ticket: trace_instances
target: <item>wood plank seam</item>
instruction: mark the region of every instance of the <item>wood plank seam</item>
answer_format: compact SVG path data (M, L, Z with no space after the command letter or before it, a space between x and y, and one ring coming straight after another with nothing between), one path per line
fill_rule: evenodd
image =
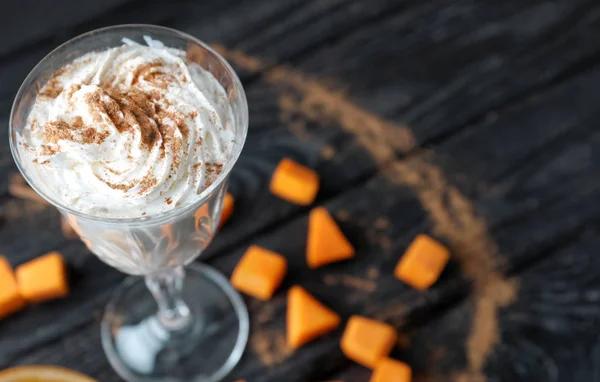
M498 271L499 261L498 248L488 233L485 221L477 216L474 205L463 195L459 189L448 182L442 170L434 164L432 154L400 160L396 156L396 150L406 153L414 149L416 140L409 128L386 121L355 105L338 94L331 92L315 80L288 67L278 65L260 73L268 83L291 88L299 93L300 97L282 96L284 107L302 113L309 119L320 121L323 116L336 122L347 132L355 136L372 157L390 182L411 187L432 221L436 233L448 241L466 276L473 281L475 312L472 328L467 344L469 371L474 379L481 379L485 362L494 345L499 342L498 323L498 309L508 305L518 294L518 284L513 280L508 280ZM222 46L214 46L228 60L248 71L264 68L260 60L238 51L232 51ZM390 165L384 165L391 160Z

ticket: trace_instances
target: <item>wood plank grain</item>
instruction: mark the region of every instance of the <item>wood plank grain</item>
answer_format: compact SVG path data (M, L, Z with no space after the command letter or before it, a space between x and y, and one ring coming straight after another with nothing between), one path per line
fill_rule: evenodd
M306 234L306 215L254 238L251 243L262 245L282 253L289 259L290 273L283 288L269 304L249 301L253 319L251 346L242 364L236 371L236 376L262 381L279 380L283 375L294 380L316 380L329 371L336 370L348 363L337 347L339 331L293 354L281 347L285 309L285 288L300 282L320 299L341 313L344 317L356 313L385 319L399 326L423 316L433 316L432 306L443 305L456 294L464 293L466 284L448 279L448 275L457 274L455 263L450 267L442 282L426 294L413 290L393 278L391 271L400 253L417 233L427 230L426 216L413 194L405 188L389 182L384 176L379 176L361 188L345 194L325 204L339 217L342 227L358 250L356 260L317 271L307 270L304 260L304 245ZM63 358L51 358L53 362L77 368L93 375L99 372L92 363L86 365L82 358L92 350L79 347L69 350L65 342L75 341L70 337L63 339L57 338L39 350L28 351L26 356L18 359L27 362L41 362L51 350L67 352ZM229 273L245 249L243 245L227 255L216 257L211 262L221 270ZM88 291L85 295L89 310L105 301L105 296ZM72 332L76 339L81 330L88 330L90 326L97 326L97 322L90 322ZM73 325L67 317L59 326ZM24 332L25 327L13 328L14 333ZM79 311L78 317L91 317ZM89 347L98 347L98 343L89 343ZM373 205L373 199L380 200L379 204ZM20 319L15 325L25 325ZM26 325L34 325L37 320ZM100 272L94 269L95 276ZM369 285L375 285L374 291Z
M0 30L5 37L10 36L10 38L5 38L0 48L0 60L5 57L37 42L48 38L61 30L65 30L112 11L117 12L125 6L132 0L111 0L100 2L80 2L69 0L60 0L49 2L42 2L34 0L24 0L17 2L6 2L3 6L0 21Z
M484 12L484 8L465 1L454 15L443 14L457 8L443 8L436 12L438 2L429 2L402 16L401 12L391 14L385 31L392 30L390 36L403 36L427 20L441 18L435 29L425 29L402 40L400 51L388 52L390 48L381 42L365 50L364 57L346 61L351 44L359 40L370 41L379 27L373 25L366 32L358 31L345 38L345 33L336 32L294 50L293 45L272 49L283 57L297 57L296 65L322 79L331 76L350 84L350 98L373 110L381 112L397 122L407 116L419 142L433 141L436 145L436 160L467 195L472 196L498 236L500 251L518 255L508 261L517 270L537 255L536 251L544 242L551 248L556 241L556 233L564 233L567 241L575 235L576 230L595 220L595 208L587 209L588 205L596 196L597 186L591 176L596 169L587 167L589 157L578 158L581 152L595 149L595 136L591 135L591 122L596 118L590 96L598 79L585 77L578 85L559 90L560 96L550 95L526 104L526 108L503 110L495 123L493 118L468 128L456 138L449 134L442 140L435 140L450 125L453 132L466 121L476 119L495 105L502 106L522 94L552 81L595 54L593 39L597 13L588 12L587 3L575 3L564 8L554 8L550 2L538 2L518 14L521 18L546 10L548 22L530 31L518 29L520 23L510 24L517 3L512 3L500 9L492 8L486 20L488 25L500 19L509 24L507 29L500 28L500 42L516 33L525 42L500 44L500 50L493 43L498 37L492 29L490 39L480 34L488 44L473 45L464 57L445 73L441 68L442 63L455 55L463 40L458 39L473 23L467 16ZM291 255L299 268L301 264L303 234L301 230L306 211L281 204L265 193L265 185L271 170L280 156L288 153L328 174L321 201L334 208L338 202L337 194L351 185L353 190L340 196L338 208L347 212L341 216L367 216L364 223L347 222L344 227L364 250L362 254L369 262L339 269L339 273L321 281L301 268L289 282L307 282L311 291L346 314L355 306L357 312L374 313L364 308L364 297L357 297L357 303L337 301L337 296L347 293L352 282L342 281L347 269L351 276L364 277L364 268L379 251L377 245L388 246L388 251L400 252L408 242L412 234L426 229L426 215L415 198L405 187L390 187L384 177L369 180L368 175L375 167L374 161L361 147L361 139L340 130L339 119L304 121L303 127L309 132L307 141L301 144L280 120L277 94L264 95L273 92L272 85L258 82L248 90L260 112L256 112L258 121L255 141L250 141L248 155L241 160L232 180L232 189L240 201L239 208L230 225L215 242L214 254L228 252L228 256L213 257L220 268L229 272L247 242L261 241ZM336 370L344 361L336 347L335 339L331 338L295 355L283 365L268 368L254 360L260 359L256 351L238 373L241 377L256 376L258 380L273 380L277 377L295 375L294 380ZM385 59L398 63L400 57L413 57L410 53L436 30L441 30L444 25L457 25L454 49L440 50L442 55L428 58L427 54L414 55L412 66L432 67L431 74L424 73L425 78L406 87L414 101L405 106L406 98L397 94L411 78L419 78L414 71L403 69L404 80L388 84L373 75L364 75L365 69L373 66L382 68L381 73L390 73ZM78 328L72 334L81 341L86 337L78 333L90 333L94 325L84 319L66 317L55 331L37 339L49 342L45 348L33 351L23 360L42 361L50 354L69 348L70 340L59 338L69 328ZM431 295L419 296L408 290L401 292L397 302L408 305L408 312L418 311L422 306L439 306L452 288L445 288L455 281L446 279L440 290L434 289ZM379 233L369 233L369 225L376 223L381 211L373 208L373 200L381 201L387 197L395 199L384 205L393 218L388 234L398 236L380 243L366 238ZM42 248L65 245L55 237L60 233L39 239L38 246L23 240L16 244L3 244L4 249L18 254L17 261L32 257ZM285 30L283 22L278 24L282 35L300 35L315 14L323 10L323 17L331 10L341 6L331 1L327 6L308 5L306 16L298 17L290 30ZM24 230L38 232L36 228L48 226L53 218L33 216L14 220L20 224L3 230L3 243ZM97 289L89 286L90 305L82 307L79 317L89 317L89 312L103 303L107 296L97 293L113 284L120 278L115 276L106 284L100 284ZM549 44L545 39L563 25L564 20L555 16L558 11L568 13L566 32L557 44ZM253 44L251 35L239 45L269 53L261 44L274 40L273 34L265 33ZM481 52L486 58L498 53L505 57L506 70L479 60L473 52ZM275 302L275 318L267 323L267 329L281 330L283 302L281 298ZM80 347L73 347L74 351L67 353L73 359L50 359L76 367L86 356ZM395 285L388 290L383 287L372 311L379 311L387 296L399 292ZM333 147L341 156L329 162L320 157L322 147ZM332 42L334 47L339 39L341 48L328 61L323 42ZM565 117L578 103L584 118L573 122ZM558 110L540 121L527 119L532 112L539 117L546 109ZM94 362L84 363L93 375L101 376L103 372ZM33 321L10 329L22 333L33 328ZM577 210L577 218L563 226L564 215ZM516 240L522 232L532 233L536 241ZM528 69L514 81L508 81L507 73L522 72L516 69ZM573 144L569 152L560 151L563 138ZM552 189L549 195L536 205L535 198L547 189ZM99 272L91 267L83 272L97 272L98 277L116 273L112 271ZM264 13L274 21L278 12L285 13L286 7L281 7L274 13ZM584 185L572 195L570 185L575 183ZM492 156L488 157L476 147L492 149ZM464 66L473 69L472 77L460 71ZM547 232L535 226L546 223L552 227ZM261 310L270 308L253 307L254 317L258 317ZM80 251L68 244L65 248L73 251L73 259ZM334 62L342 69L328 68L325 62ZM511 144L523 136L528 136L530 141ZM533 128L544 124L536 122L551 124L548 130ZM543 162L553 156L558 153L558 159L548 164ZM542 76L529 76L540 70L549 71ZM409 24L415 14L426 17ZM384 257L381 264L392 264L391 257ZM319 54L311 53L311 46L319 47ZM508 145L513 150L503 155L503 149ZM507 136L501 136L502 128L510 130ZM459 277L457 271L449 270L451 277ZM522 163L526 171L514 171ZM260 236L250 239L256 232L263 232ZM271 370L274 374L266 376L264 370ZM583 86L586 80L592 81L589 87ZM578 43L587 49L575 49ZM274 138L275 145L269 142L272 133ZM375 62L367 61L369 57L376 57ZM89 345L99 351L97 343ZM237 33L232 26L231 37ZM573 134L566 127L576 129ZM400 217L408 221L396 222ZM379 20L380 15L375 13L374 18ZM227 23L224 15L220 22ZM275 232L270 229L280 225ZM347 295L361 294L353 291ZM8 363L12 357L3 359ZM389 103L380 101L389 98ZM421 154L411 153L418 158ZM297 236L296 241L288 240Z
M554 250L544 259L520 273L521 290L519 300L501 312L500 317L502 340L488 360L486 370L490 381L530 381L534 380L557 381L589 381L594 379L598 372L598 353L599 339L594 330L600 313L598 307L598 260L594 250L598 244L598 225L583 230L575 241ZM467 300L427 324L410 330L411 348L397 353L398 357L412 365L415 370L415 381L474 381L468 373L463 373L467 362L463 356L474 311L472 303Z
M375 165L358 146L341 134L322 134L320 138L305 142L298 141L285 125L279 122L277 99L273 96L269 97L270 86L264 86L248 92L251 104L256 105L251 111L251 117L257 116L254 130L250 131L246 150L231 178L231 190L237 196L236 213L210 249L213 254L220 252L219 248L227 248L276 222L294 215L299 211L306 210L277 199L266 191L269 177L278 160L284 156L290 156L318 170L323 176L320 200L325 200L351 185L358 186L374 173ZM92 257L80 243L67 242L60 232L60 221L57 213L53 208L27 201L16 201L10 198L2 204L5 223L0 232L0 251L9 257L13 265L17 265L51 250L63 250L70 258ZM124 277L114 278L115 271L106 267L91 267L82 273L94 273L93 277L81 276L84 282L92 282L83 295L71 296L68 300L70 306L80 306L87 314L68 315L53 319L54 325L45 326L45 330L36 332L36 336L29 336L30 341L20 341L18 336L6 336L6 351L0 350L0 363L7 365L29 350L55 340L71 329L76 329L91 316L94 304L102 305L106 300L106 291ZM17 315L15 319L0 323L0 331L8 330L12 333L25 333L46 320L51 311L36 310L36 313L24 312L30 320ZM321 147L326 144L338 152L335 159L321 156ZM306 124L307 132L320 128L315 124ZM12 240L16 237L36 238L34 240Z
M381 218L379 210L375 209L371 200L384 200L383 209L396 219L389 225L390 235L399 241L391 241L389 249L397 254L408 242L413 234L426 229L426 217L413 195L404 190L404 194L398 194L403 188L396 189L391 187L384 177L378 177L363 188L347 194L340 197L339 206L345 211L341 215L343 220L353 216L366 217L367 223L357 228L351 228L356 223L351 219L343 225L345 230L352 233L353 242L361 247L361 235L367 236L368 226L375 225L375 219ZM582 116L581 120L568 126L575 129L588 129L592 126L588 123L596 119L586 117L590 113L595 113L594 105L590 102L586 103L583 98L589 93L577 90L586 84L592 89L597 81L595 73L591 73L554 90L545 96L536 98L529 104L508 113L506 119L506 124L502 125L505 120L501 116L494 124L486 125L480 129L473 129L471 133L465 132L463 136L471 138L473 134L488 142L500 143L497 150L501 151L505 143L513 142L509 133L506 138L510 141L503 141L501 137L493 136L494 139L487 139L488 135L499 131L498 126L515 126L512 128L529 129L535 133L522 149L523 151L538 150L538 145L548 139L543 133L553 135L557 128L562 128L564 122L555 116L547 121L546 128L542 131L538 129L538 124L522 123L517 122L519 118L529 118L542 115L548 105L557 108L564 107L565 112L571 110L574 104L582 105L578 115ZM477 151L464 151L465 142L459 142L464 139L462 134L454 140L450 140L438 148L437 157L444 166L452 179L454 174L462 188L473 196L482 211L487 211L486 204L498 201L497 194L485 192L493 185L487 184L482 188L477 172L465 174L466 165L460 165L461 173L448 170L454 168L452 158L470 163L480 163L472 159L468 161L468 155L472 155L475 159L481 157ZM283 252L290 256L290 261L295 260L294 265L299 267L302 263L302 241L303 234L298 232L305 223L300 219L276 231L269 232L253 241ZM311 349L309 357L311 363L299 355L293 355L299 360L297 364L289 359L284 365L269 369L276 376L280 376L286 373L286 368L300 365L308 370L304 376L318 375L317 370L322 370L325 365L334 364L328 367L335 369L339 362L344 362L338 351L336 356L326 356L334 353L334 339L322 344L322 350ZM341 302L337 302L330 296L339 296L340 292L334 292L329 285L317 281L305 271L299 269L293 272L294 278L289 280L289 284L302 280L308 283L308 288L320 298L340 310L348 309L346 300L341 307ZM570 196L567 190L553 197L567 198L567 205L581 202L581 209L592 200L596 199L596 187L593 182L588 189ZM224 271L229 271L243 250L239 248L236 252L232 251L230 256L214 258L216 262ZM262 376L266 371L255 362L248 361L248 369L241 368L239 372L240 376ZM280 315L272 321L268 321L268 327L272 326L281 330L284 299L280 298L274 302L281 307L274 310ZM554 171L555 164L550 163L552 171L546 170L540 172L544 181L562 180L561 173ZM552 219L559 225L563 216L553 210L553 205L549 205L548 213L543 205L538 211L546 219L550 216L556 216ZM401 316L416 309L410 305L419 300L408 291L408 295L400 299L400 303L408 305L408 311L403 310ZM552 145L548 147L566 151L559 153L558 157L564 156L568 159L582 151L568 147L564 148L559 145ZM498 171L491 171L490 177L503 172L504 158L489 160L490 169L498 165ZM358 262L355 267L344 268L344 275L347 271L355 275L365 271L365 266ZM581 133L574 136L584 140L584 144L593 147L597 143L595 139L589 139L589 135ZM528 186L522 182L511 182L505 189L514 192L519 192L519 187ZM546 234L546 240L553 240L556 236L556 231L551 231ZM593 167L575 176L584 176L589 179L588 171L595 171ZM596 210L586 211L586 218L595 216ZM335 200L328 205L332 210L336 210ZM374 246L370 243L363 246L368 251ZM394 296L398 295L398 287L394 285L393 290ZM292 243L290 238L297 237L300 242ZM508 213L502 216L509 221L511 217ZM386 196L391 199L390 204L385 204ZM448 296L444 294L437 301L442 301ZM570 163L569 160L561 160L557 163ZM446 291L453 288L445 288L443 284L439 287ZM409 213L411 206L417 210L413 213ZM504 166L512 167L513 163L505 163ZM498 231L501 236L503 229L500 225ZM409 216L415 216L415 221L410 221ZM358 308L352 312L361 312L360 305ZM520 212L518 208L512 208L515 213ZM586 196L590 199L581 200L581 196ZM372 264L373 259L371 255L368 264ZM571 103L565 102L568 98L572 98ZM485 216L494 221L488 214L484 212ZM479 177L483 176L486 172L480 172ZM474 147L473 142L466 147ZM254 313L253 317L258 317L259 313ZM524 154L520 154L524 158L529 157ZM459 275L458 271L450 274ZM500 241L501 250L504 244ZM400 223L395 222L401 217ZM508 243L514 242L514 234L512 240ZM429 300L425 306L433 301ZM475 132L482 131L481 135ZM513 218L518 219L520 214ZM306 365L315 365L314 368ZM345 285L341 280L340 285ZM383 256L383 262L387 257ZM377 306L376 311L381 309ZM573 166L579 162L575 161ZM537 224L541 223L536 219ZM391 259L387 258L388 263Z
M379 22L356 29L342 36L335 35L335 28L323 32L313 42L313 49L293 50L297 44L288 44L289 39L299 38L314 32L294 29L280 37L285 49L278 53L273 46L252 44L253 36L248 36L244 42L229 47L239 49L268 64L289 60L301 71L317 77L330 79L341 88L349 88L353 100L370 110L397 122L404 122L414 130L418 143L434 144L469 123L484 118L489 111L522 101L532 94L587 69L599 62L595 36L599 26L596 2L580 1L559 4L551 1L519 2L498 2L492 6L475 1L445 2L421 2L389 11L384 9L385 17ZM239 60L242 68L248 60ZM396 44L388 44L389 39L395 39ZM531 18L531 23L519 22Z

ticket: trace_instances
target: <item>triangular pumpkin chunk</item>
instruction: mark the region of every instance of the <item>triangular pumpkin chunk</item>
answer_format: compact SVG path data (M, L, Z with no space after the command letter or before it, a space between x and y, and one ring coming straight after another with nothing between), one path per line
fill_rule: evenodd
M338 327L341 321L340 317L333 311L323 305L300 286L293 286L288 293L287 322L287 340L288 346L295 349L333 330Z
M322 207L317 207L310 212L309 221L307 249L307 263L309 267L314 269L327 264L351 258L355 255L355 250L346 238L328 211Z

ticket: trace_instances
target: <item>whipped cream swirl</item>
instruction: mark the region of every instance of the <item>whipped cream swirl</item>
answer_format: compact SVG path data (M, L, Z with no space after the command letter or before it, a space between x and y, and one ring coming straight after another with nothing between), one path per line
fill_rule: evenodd
M212 74L186 58L186 52L166 47L160 42L146 38L147 46L126 39L122 46L84 55L56 72L38 95L19 140L18 147L26 171L43 191L73 209L99 217L128 218L156 214L195 200L200 193L214 181L231 153L234 139L233 118L225 91Z

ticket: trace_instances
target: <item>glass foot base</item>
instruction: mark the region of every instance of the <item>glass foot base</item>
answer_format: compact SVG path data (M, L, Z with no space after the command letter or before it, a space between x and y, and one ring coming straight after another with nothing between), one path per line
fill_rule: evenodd
M183 299L188 304L193 316L192 321L182 329L174 332L165 330L158 320L156 304L142 277L131 277L125 280L107 307L101 327L102 342L109 361L119 375L129 382L139 381L150 382L171 382L218 381L224 378L240 360L248 339L249 323L247 310L240 296L232 287L226 278L208 265L192 264L186 267L185 283L183 289Z

